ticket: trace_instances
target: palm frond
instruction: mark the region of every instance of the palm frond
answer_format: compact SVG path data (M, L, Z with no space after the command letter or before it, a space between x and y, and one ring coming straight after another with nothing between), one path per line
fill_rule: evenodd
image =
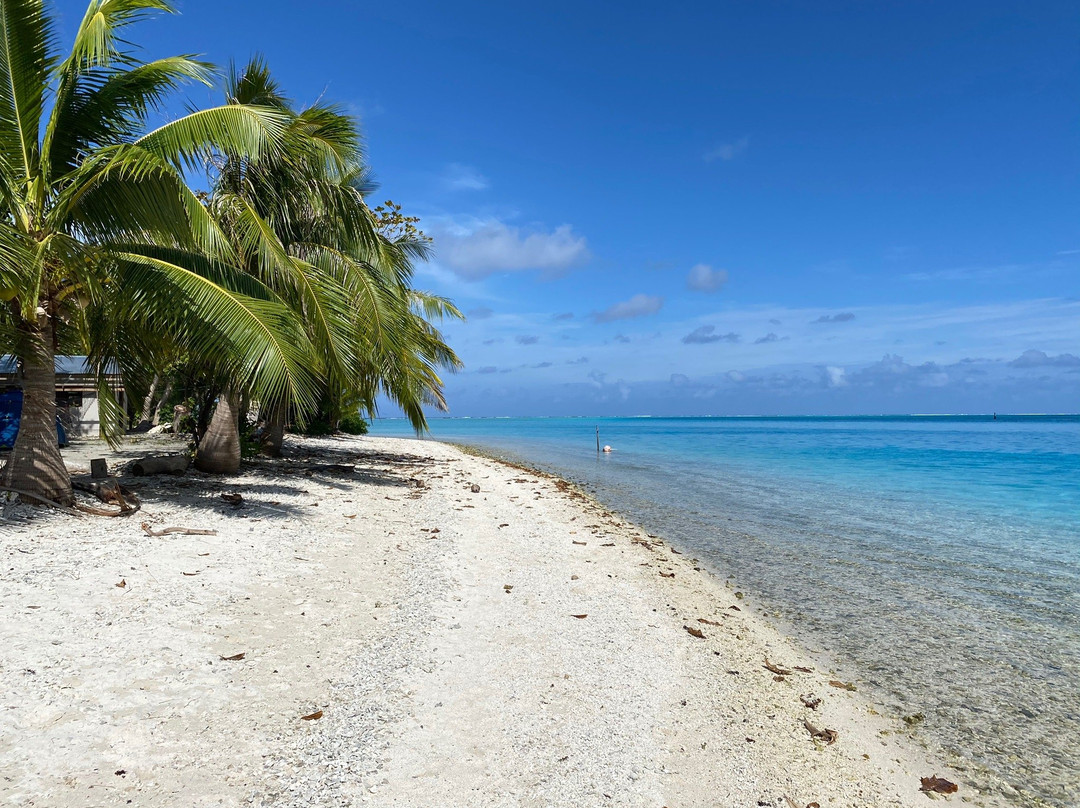
M136 140L136 144L168 161L179 169L203 167L216 154L224 152L255 159L278 150L290 119L285 113L271 108L231 104L197 111L166 124Z
M52 22L41 0L0 0L0 150L7 165L20 171L22 183L28 183L36 176L39 162L39 130L49 84L49 75L54 58L54 39Z
M45 130L43 150L51 174L59 179L76 167L80 159L96 147L128 142L140 131L149 113L159 110L169 95L189 81L210 85L213 74L213 66L188 56L175 56L116 70L95 69L83 70L78 61L70 60L62 66L56 101Z
M172 4L163 0L91 0L76 34L69 59L82 70L100 66L108 66L123 56L117 51L118 35L123 28L156 12L175 13Z
M262 397L293 402L300 407L311 407L316 400L317 390L309 343L301 322L293 311L271 296L253 297L232 291L220 282L226 272L219 267L218 279L194 271L178 261L152 255L130 252L117 254L117 284L120 289L138 289L139 294L129 299L130 311L138 311L141 318L176 335L179 342L198 356L219 357L222 364L229 366L233 377Z

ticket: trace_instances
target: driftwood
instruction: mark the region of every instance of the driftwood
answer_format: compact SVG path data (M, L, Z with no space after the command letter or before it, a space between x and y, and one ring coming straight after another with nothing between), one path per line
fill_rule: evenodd
M149 537L160 537L173 534L186 535L218 535L216 530L189 528L183 527L167 527L156 531L152 529L148 523L142 523L141 527Z
M173 455L153 455L144 457L132 462L130 466L130 472L135 476L143 476L159 474L168 474L181 475L185 473L190 464L190 459L187 455L175 454Z
M131 490L124 487L114 478L99 480L91 478L81 477L72 479L73 489L92 494L104 503L119 506L120 512L105 511L100 509L89 509L85 506L78 506L81 510L98 515L109 516L125 516L136 512L141 508L141 504L137 496Z

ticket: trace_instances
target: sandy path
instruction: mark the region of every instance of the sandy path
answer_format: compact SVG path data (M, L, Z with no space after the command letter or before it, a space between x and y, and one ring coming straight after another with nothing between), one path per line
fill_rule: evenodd
M747 610L724 583L683 556L547 478L470 456L436 443L364 438L304 442L286 463L257 465L228 483L196 475L144 487L144 522L218 529L218 535L151 538L133 521L69 518L8 505L0 515L0 550L8 568L0 581L5 642L0 647L0 800L10 805L139 805L658 806L925 805L917 778L935 773L963 782L903 736L903 723L876 715L860 695L828 686L829 672L793 673L778 682L762 663L812 667L800 651ZM304 471L320 459L358 464L351 475ZM840 732L832 746L813 741L802 721ZM242 491L246 504L238 510L221 501L220 492ZM798 696L813 691L825 701L817 711L805 709ZM984 801L963 784L959 796ZM320 721L299 718L322 709Z

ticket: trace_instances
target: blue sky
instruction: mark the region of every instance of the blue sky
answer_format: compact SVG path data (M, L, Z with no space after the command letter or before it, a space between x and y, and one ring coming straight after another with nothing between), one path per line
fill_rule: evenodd
M260 51L299 103L324 96L360 114L383 197L400 202L436 237L436 260L418 271L418 286L452 297L470 318L445 330L468 367L446 381L453 415L682 414L1076 411L1080 408L1080 229L1080 8L1068 2L475 3L382 4L337 0L206 3L186 0L181 16L144 23L138 37L153 55L194 51L222 64ZM58 2L69 35L86 4ZM213 93L193 91L195 103L214 103Z

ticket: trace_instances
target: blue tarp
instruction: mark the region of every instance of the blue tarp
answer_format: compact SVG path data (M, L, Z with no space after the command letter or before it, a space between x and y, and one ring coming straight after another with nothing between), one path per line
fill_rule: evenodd
M15 389L0 393L0 449L11 449L18 434L22 407L23 394L21 390ZM67 446L66 434L60 420L57 416L57 425L58 441L60 446Z

